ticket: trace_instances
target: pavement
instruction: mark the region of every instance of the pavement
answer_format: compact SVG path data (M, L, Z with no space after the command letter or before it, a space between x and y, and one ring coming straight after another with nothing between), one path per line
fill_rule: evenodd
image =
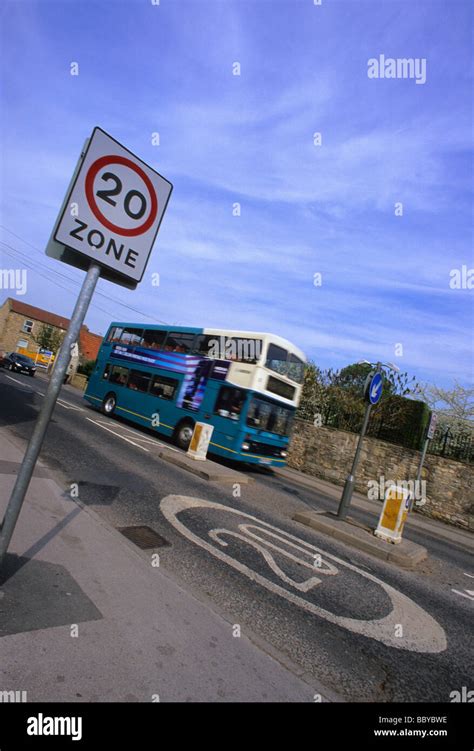
M0 595L0 691L26 691L28 701L146 702L157 701L239 701L243 702L314 701L315 694L320 694L322 701L329 700L320 687L301 678L302 669L285 663L285 656L270 653L250 639L244 628L238 637L238 624L233 624L185 591L160 568L158 549L141 550L89 508L75 501L52 479L44 466L39 463L32 479L2 572ZM0 512L3 516L23 452L13 444L6 429L0 429Z

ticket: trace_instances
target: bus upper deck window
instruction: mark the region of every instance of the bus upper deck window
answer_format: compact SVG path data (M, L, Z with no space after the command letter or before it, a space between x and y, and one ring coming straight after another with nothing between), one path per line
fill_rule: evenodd
M302 360L295 355L290 353L288 364L288 377L297 382L298 383L303 383L304 380L305 364Z
M288 359L288 353L285 349L274 344L269 344L266 362L266 367L282 375L286 375L288 370L287 357Z
M110 332L108 338L108 342L114 343L120 341L120 338L123 332L123 328L119 327L113 327Z
M165 350L170 351L184 353L188 353L192 351L195 338L195 334L184 332L170 332L166 341Z
M120 338L120 343L124 345L131 346L137 346L141 343L143 332L144 331L140 329L130 328L124 328Z
M202 355L215 359L222 359L219 344L219 337L216 335L201 334L196 336L193 347L194 351Z
M162 349L167 333L166 331L160 330L150 329L152 330L145 330L143 336L142 346L146 348L158 350Z

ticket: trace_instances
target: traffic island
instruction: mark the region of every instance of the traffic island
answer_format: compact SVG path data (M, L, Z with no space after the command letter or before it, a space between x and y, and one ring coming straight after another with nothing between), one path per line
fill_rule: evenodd
M427 551L425 547L408 540L403 540L397 544L387 542L374 536L373 529L348 517L344 520L339 519L336 514L329 512L305 511L298 512L293 516L293 520L306 525L326 535L334 538L377 558L394 564L404 569L413 570L423 561L427 558Z
M179 467L201 478L210 482L229 484L239 483L242 484L248 484L254 482L254 478L215 462L208 459L202 460L197 460L182 452L165 449L158 451L158 456L162 459Z

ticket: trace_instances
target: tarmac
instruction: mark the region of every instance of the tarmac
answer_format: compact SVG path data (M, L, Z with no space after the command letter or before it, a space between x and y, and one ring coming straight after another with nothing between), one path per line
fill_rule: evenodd
M71 702L231 702L314 702L317 693L323 702L337 698L303 677L303 670L289 663L287 659L243 630L237 638L233 624L182 588L159 568L159 550L142 550L89 509L70 497L69 490L59 487L45 468L38 462L8 552L0 580L0 699L6 700L7 692L18 692L29 701ZM0 512L2 520L23 454L5 429L0 429Z
M90 702L144 702L163 701L258 702L315 701L315 694L323 701L341 701L340 697L321 685L281 653L248 631L235 638L233 624L176 582L159 567L159 548L142 550L92 510L70 495L70 489L60 488L45 466L38 462L0 577L0 702L8 691L27 697L27 701ZM425 548L410 541L397 546L374 538L369 526L375 526L382 504L354 492L352 505L369 513L370 525L336 520L333 512L300 511L294 519L396 565L413 567L426 556ZM25 448L2 427L0 431L0 521L4 513ZM463 547L471 547L473 534L412 512L407 523ZM336 512L341 493L340 487L286 467L274 469L275 476L290 480L332 499ZM197 462L181 454L172 457L181 467L217 483L235 480L234 472L210 461ZM407 564L406 550L412 555ZM402 553L405 560L395 560Z

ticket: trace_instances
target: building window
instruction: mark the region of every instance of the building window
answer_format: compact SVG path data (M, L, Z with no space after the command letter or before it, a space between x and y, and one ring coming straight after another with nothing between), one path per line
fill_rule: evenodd
M29 334L32 332L33 326L33 321L26 319L23 324L22 331Z

